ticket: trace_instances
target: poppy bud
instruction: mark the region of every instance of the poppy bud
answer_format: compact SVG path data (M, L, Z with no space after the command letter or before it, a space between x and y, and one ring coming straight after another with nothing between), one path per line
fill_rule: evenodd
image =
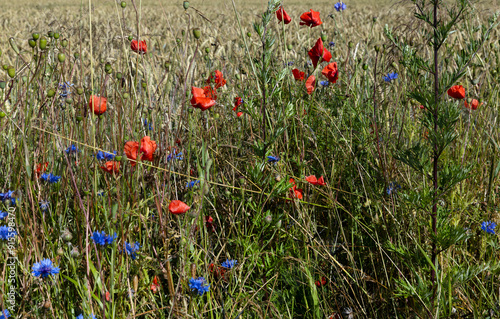
M181 42L181 39L180 38L176 38L177 45L178 44L182 43Z
M133 40L133 36L129 35L128 38L129 41L132 41Z
M32 36L34 40L38 40L40 37L39 33L33 33Z
M81 115L77 115L76 118L77 123L78 123L83 120L83 116Z
M55 34L54 32L54 37L55 39L59 39L60 38L60 34L56 32Z
M190 5L189 1L183 1L183 7L186 11L188 9Z
M220 114L219 113L215 113L214 115L214 119L219 119L220 118Z
M79 53L75 52L74 54L74 58L77 59L80 57Z
M380 46L379 45L375 45L375 47L374 48L377 53L380 52Z
M185 30L181 30L181 34L183 38L185 35Z
M373 17L372 20L373 23L377 22L377 17Z
M141 81L141 84L142 88L146 89L147 87L147 83L145 81Z
M7 70L7 72L9 76L9 77L14 78L16 74L15 68L13 66L9 66Z
M349 41L348 45L349 49L352 49L354 46L353 42Z
M7 64L3 64L5 65L2 65L2 68L5 70L7 70L9 66Z
M251 38L250 37L252 36L250 32L247 32L247 37Z
M45 50L47 46L47 39L44 37L42 37L39 42L39 47L41 50Z
M112 69L111 65L108 61L105 65L105 72L109 74L110 72L111 74Z
M53 31L49 31L47 35L50 37L54 37L54 32Z
M125 1L121 1L121 3L120 4L122 8L126 8L126 4L127 5Z
M293 48L292 44L288 44L287 46L288 50L292 50Z
M70 254L73 258L74 256L74 258L79 257L80 254L78 249L79 248L75 247L71 250Z
M325 42L327 39L327 35L324 33L322 33L321 36L322 41Z
M63 39L61 43L61 45L64 49L65 48L67 47L69 43L67 39Z
M56 92L55 91L54 89L49 89L47 93L47 95L49 98L54 97Z
M200 29L196 28L197 29L193 29L193 34L195 38L196 39L200 39L201 35L201 33Z
M4 112L0 112L0 118L4 118L6 115L6 113Z
M37 47L36 46L36 41L33 39L29 39L28 43L31 48Z
M368 68L368 66L365 62L362 66L363 70L367 70Z
M77 88L77 93L78 95L82 95L84 93L84 89L80 87Z
M12 37L10 37L9 40L9 42L12 48L16 54L20 54L18 53L20 52L18 47L16 43L14 38Z
M4 81L0 81L0 89L5 89L6 85L6 82Z
M205 47L205 51L208 55L210 51L210 49L208 46L206 49Z
M205 57L204 55L204 60L208 62L210 58L210 57L206 55Z
M59 52L58 57L59 62L63 63L64 62L66 57L64 53L60 53Z
M115 156L115 160L119 162L122 160L122 156Z

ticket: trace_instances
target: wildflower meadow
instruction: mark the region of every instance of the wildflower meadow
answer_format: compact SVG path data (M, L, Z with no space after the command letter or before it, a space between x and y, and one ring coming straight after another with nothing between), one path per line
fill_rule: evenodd
M2 2L0 56L0 319L11 318L223 318L500 318L499 180L500 164L500 32L496 1L442 0L367 1L207 0L63 0L45 1Z

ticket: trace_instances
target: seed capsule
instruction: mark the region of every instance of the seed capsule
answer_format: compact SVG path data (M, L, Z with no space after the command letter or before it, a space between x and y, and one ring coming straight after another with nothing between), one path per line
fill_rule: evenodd
M40 37L39 33L33 33L32 36L34 40L38 40Z
M127 5L125 1L122 1L120 4L122 8L126 8Z
M40 50L45 50L47 46L47 39L44 37L42 37L39 42L39 46Z
M47 95L49 98L54 97L56 92L55 91L54 89L49 89L47 93Z
M54 37L55 39L59 39L60 35L59 33L54 33Z
M190 5L189 1L184 1L183 3L183 7L186 11L188 9Z
M65 54L61 53L60 54L59 52L58 57L59 62L63 63L64 62L66 57Z
M63 39L61 43L61 45L64 49L65 48L67 47L69 43L67 39Z
M11 66L9 66L7 70L9 77L14 78L16 74L15 68Z
M197 28L195 29L193 29L193 34L195 38L196 39L200 39L201 35L201 31Z

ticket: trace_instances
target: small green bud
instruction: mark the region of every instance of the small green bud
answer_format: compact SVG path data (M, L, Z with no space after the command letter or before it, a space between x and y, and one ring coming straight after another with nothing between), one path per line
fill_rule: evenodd
M196 28L194 29L193 30L193 34L195 38L196 39L200 39L201 35L201 33L200 29Z
M124 99L128 99L130 97L128 93L124 93L123 96Z
M75 117L78 124L80 122L83 120L83 116L82 115L78 115Z
M9 65L5 64L1 66L3 67L2 68L5 70L7 70L9 67Z
M219 119L220 118L220 114L219 113L215 113L214 115L214 119Z
M71 233L68 229L65 229L61 235L61 238L66 242L67 242L71 241L73 237Z
M9 66L7 70L7 72L9 76L9 77L14 78L16 74L16 70L15 69L13 66Z
M365 62L362 66L363 70L367 70L368 68L368 66Z
M348 45L349 49L352 49L354 46L353 42L349 41Z
M372 20L373 23L377 22L378 17L377 19L377 17L373 17Z
M6 85L6 82L4 81L0 81L0 89L5 89Z
M33 33L32 36L35 41L39 39L40 37L39 33Z
M49 98L54 97L56 92L55 91L54 89L49 89L47 93L47 95Z
M171 64L170 61L165 61L164 63L164 67L167 69L169 69Z
M36 46L36 41L33 39L29 39L28 43L31 48L37 47Z
M66 104L70 104L74 101L70 98L66 98L65 101Z
M54 32L54 37L55 39L59 39L60 38L60 34L56 32L55 34Z
M375 45L375 47L374 48L377 53L380 52L380 46L379 45Z
M288 50L292 50L293 49L293 45L292 44L288 44L287 46Z
M121 72L117 72L116 74L116 78L119 80L121 80L123 76Z
M2 111L1 113L0 111L0 118L4 118L6 115L6 113Z
M205 51L208 55L210 51L210 48L208 47L207 48L206 46Z
M122 160L122 156L115 156L115 160L119 162Z
M176 38L177 45L178 44L182 43L181 42L181 39L180 38Z
M61 42L61 46L64 48L65 48L67 47L69 43L67 39L63 39Z
M12 37L10 37L9 40L9 42L12 48L16 54L19 54L20 52L16 42L14 41L16 40Z
M239 73L236 73L235 76L237 80L240 80L241 77Z
M66 57L64 53L60 53L59 52L58 57L59 62L63 63L64 62Z
M121 3L120 4L123 9L126 8L127 5L125 1L121 1Z
M84 93L84 89L80 87L77 88L77 93L78 95L82 95Z
M183 38L185 35L185 30L181 30L181 34Z
M49 31L47 35L52 38L53 36L54 38L54 32L53 31Z
M74 58L77 59L79 59L80 55L79 53L75 52L74 54Z
M27 76L22 76L22 78L21 78L24 83L28 82L27 81Z
M41 50L45 50L47 46L47 39L44 37L42 37L39 42L39 47Z
M183 1L183 7L186 11L188 9L190 5L189 1Z
M133 36L131 35L129 35L128 38L129 41L132 41L133 40Z
M142 81L141 84L142 88L146 89L147 87L147 83L144 81Z
M247 37L251 38L250 37L252 36L251 32L247 32Z
M321 36L322 41L325 42L327 39L327 35L324 33L322 33Z
M111 63L107 62L105 65L105 71L108 75L109 74L112 72L112 68Z
M63 256L64 254L64 250L62 248L58 248L57 251L57 255L59 256Z

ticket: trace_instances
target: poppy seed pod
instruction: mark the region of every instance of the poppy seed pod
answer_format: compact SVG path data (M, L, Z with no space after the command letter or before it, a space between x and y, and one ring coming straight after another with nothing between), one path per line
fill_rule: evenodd
M6 82L4 81L0 81L0 89L5 89L6 85Z
M14 78L16 74L15 68L13 66L9 66L7 70L7 72L9 76L9 77Z
M63 63L64 62L66 57L64 53L60 53L59 52L58 57L59 62Z
M64 49L65 48L67 47L69 43L67 39L63 39L61 43L61 45Z
M36 46L36 41L33 39L29 39L28 43L31 48L37 47Z
M206 49L205 47L205 51L208 55L210 51L210 49L208 46Z
M119 80L122 79L123 76L121 72L117 72L116 74L116 78Z
M133 36L129 35L128 38L129 41L132 41L133 40Z
M126 8L126 4L127 5L125 1L121 1L121 3L120 4L123 9Z
M7 64L3 64L5 65L2 65L2 68L5 70L7 70L9 66Z
M32 36L34 40L38 40L40 37L39 33L33 33Z
M54 37L55 39L59 39L60 38L60 34L56 32L55 34L54 32Z
M321 36L322 41L326 41L327 39L327 35L324 33L322 33Z
M77 59L80 57L80 54L76 52L74 54L74 58Z
M6 115L6 113L4 112L0 112L0 118L4 118ZM3 83L5 83L4 81Z
M54 89L49 89L47 93L47 95L49 98L54 97L56 92L55 91Z
M293 48L292 44L288 44L287 46L288 50L292 50Z
M112 68L110 63L108 61L105 65L105 71L108 75L109 74L112 72Z
M195 38L196 39L200 39L201 35L201 33L200 29L196 28L197 29L193 29L193 35Z
M365 62L362 66L363 70L367 70L368 68L368 66Z
M77 88L77 93L78 95L82 95L84 93L84 89L80 87Z
M42 37L39 42L39 46L40 50L45 50L47 46L47 39L44 37Z
M183 7L186 11L188 9L190 5L189 1L183 1Z

